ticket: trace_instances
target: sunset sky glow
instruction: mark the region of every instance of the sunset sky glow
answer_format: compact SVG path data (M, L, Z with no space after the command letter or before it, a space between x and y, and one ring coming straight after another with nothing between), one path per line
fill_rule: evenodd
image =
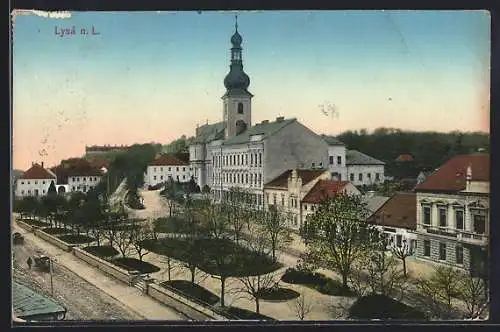
M13 34L13 168L27 170L33 161L55 166L64 158L83 156L86 145L146 143L152 141L166 144L182 135L193 136L197 124L219 122L222 116L223 80L229 69L230 38L234 31L234 12L181 12L177 13L139 12L76 12L66 19L56 19L24 14L15 18ZM253 94L252 123L279 116L294 117L315 132L335 135L347 130L389 127L411 130L460 131L489 131L490 49L490 17L486 11L272 11L266 12L238 12L239 31L243 38L243 55L244 67L251 80L249 91ZM338 116L324 115L319 105L335 105ZM61 36L61 29L74 27L76 35ZM82 27L91 34L81 35Z

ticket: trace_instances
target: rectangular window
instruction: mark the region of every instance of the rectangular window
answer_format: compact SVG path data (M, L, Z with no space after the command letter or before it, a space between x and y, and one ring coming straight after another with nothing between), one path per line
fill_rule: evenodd
M237 165L240 165L240 155L237 155Z
M423 224L426 225L430 225L431 223L431 207L427 206L423 207Z
M267 192L265 198L267 204L269 204L269 195Z
M46 182L44 181L41 183L46 184Z
M185 177L187 176L183 175L183 179L187 178Z
M424 245L423 247L424 251L423 255L426 257L430 257L430 253L431 249L430 240L424 240Z
M37 185L37 181L35 181L34 184Z
M263 184L262 183L262 176L263 175L259 174L259 185Z
M441 260L445 261L446 259L446 244L444 243L439 243L439 260Z
M156 180L156 176L157 175L153 176L153 179Z
M363 181L363 174L361 173L359 173L358 178L359 181Z
M367 173L367 177L370 181L371 179L371 173Z
M245 183L248 184L248 174L249 173L245 174Z
M459 245L457 246L456 247L456 264L462 265L463 263L463 247Z
M486 217L481 215L473 215L473 222L474 232L478 234L483 234L485 233Z
M164 175L160 176L160 179L163 180L163 176Z
M312 168L315 168L315 163L313 161L312 166Z
M275 194L273 194L273 204L276 205L277 197L277 195Z
M184 167L181 169L184 171L187 169Z
M446 210L446 208L439 208L439 223L440 227L447 227Z
M176 171L178 172L179 171L179 167L176 167Z
M259 153L259 166L262 166L262 153Z
M160 172L163 172L163 167L161 167L160 170Z
M24 190L23 191L22 189L21 194L24 195Z
M402 235L396 235L396 243L398 247L401 247L402 245Z
M253 159L254 161L253 156L255 155L251 154L250 155L251 159L250 162L253 167L254 162Z
M154 167L153 170L153 172L156 172L156 167Z
M28 186L30 183L30 181L27 181Z
M45 190L42 190L42 193L45 194Z
M464 214L463 210L456 210L455 213L456 229L463 230L464 228Z
M21 184L24 185L24 181L21 181Z
M337 156L337 165L341 165L342 163L342 157L341 156Z
M332 165L334 164L334 156L329 156L329 164Z
M281 194L281 205L284 206L285 204L285 199L284 194Z
M378 182L380 179L380 174L379 173L375 173L375 178Z
M350 181L354 181L354 173L350 173Z
M171 167L168 167L168 171L170 172L171 171Z

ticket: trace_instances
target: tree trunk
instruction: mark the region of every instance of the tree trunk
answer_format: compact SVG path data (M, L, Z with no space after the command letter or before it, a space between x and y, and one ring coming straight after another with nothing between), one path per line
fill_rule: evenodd
M220 295L221 303L221 307L224 307L225 305L224 297L225 291L225 285L226 277L222 277L221 275L221 297Z
M171 279L171 262L170 257L167 257L167 261L168 277L169 282Z
M259 314L260 312L260 302L258 297L256 294L255 298L256 308L256 313Z
M401 261L403 261L403 268L404 276L406 279L407 275L406 262L406 258L405 258Z
M349 289L348 284L348 273L344 272L342 274L342 285L345 290Z
M100 246L100 236L97 234L96 233L97 246Z
M191 273L191 282L194 286L195 282L195 278L196 266L191 266L189 269Z

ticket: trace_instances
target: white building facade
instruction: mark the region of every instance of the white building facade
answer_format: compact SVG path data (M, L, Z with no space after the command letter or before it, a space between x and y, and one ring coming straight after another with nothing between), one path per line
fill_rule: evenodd
M55 174L51 171L44 168L43 162L40 164L32 163L32 167L25 172L21 178L17 179L17 183L16 187L15 196L20 198L30 196L45 196L47 193L51 183L57 184L57 178Z
M191 175L190 166L188 162L182 161L175 157L171 156L161 156L153 161L151 164L147 166L145 174L145 184L149 186L154 186L159 184L168 182L170 180L179 182L183 183L191 181Z
M385 179L385 163L381 161L355 150L348 150L346 153L346 170L348 178L346 179L357 186L368 185L366 186L384 183Z

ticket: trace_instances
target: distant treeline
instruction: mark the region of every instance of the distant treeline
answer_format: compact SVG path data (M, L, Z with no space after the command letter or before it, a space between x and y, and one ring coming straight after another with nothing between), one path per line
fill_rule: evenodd
M453 156L478 152L479 148L489 153L490 143L490 135L482 132L466 132L454 131L449 133L404 131L399 129L389 128L379 128L371 132L364 130L344 132L335 137L347 145L348 149L354 149L378 159L386 162L386 172L390 175L397 177L416 176L421 170L430 171L437 168ZM415 161L408 163L403 167L396 160L401 154L411 154Z

